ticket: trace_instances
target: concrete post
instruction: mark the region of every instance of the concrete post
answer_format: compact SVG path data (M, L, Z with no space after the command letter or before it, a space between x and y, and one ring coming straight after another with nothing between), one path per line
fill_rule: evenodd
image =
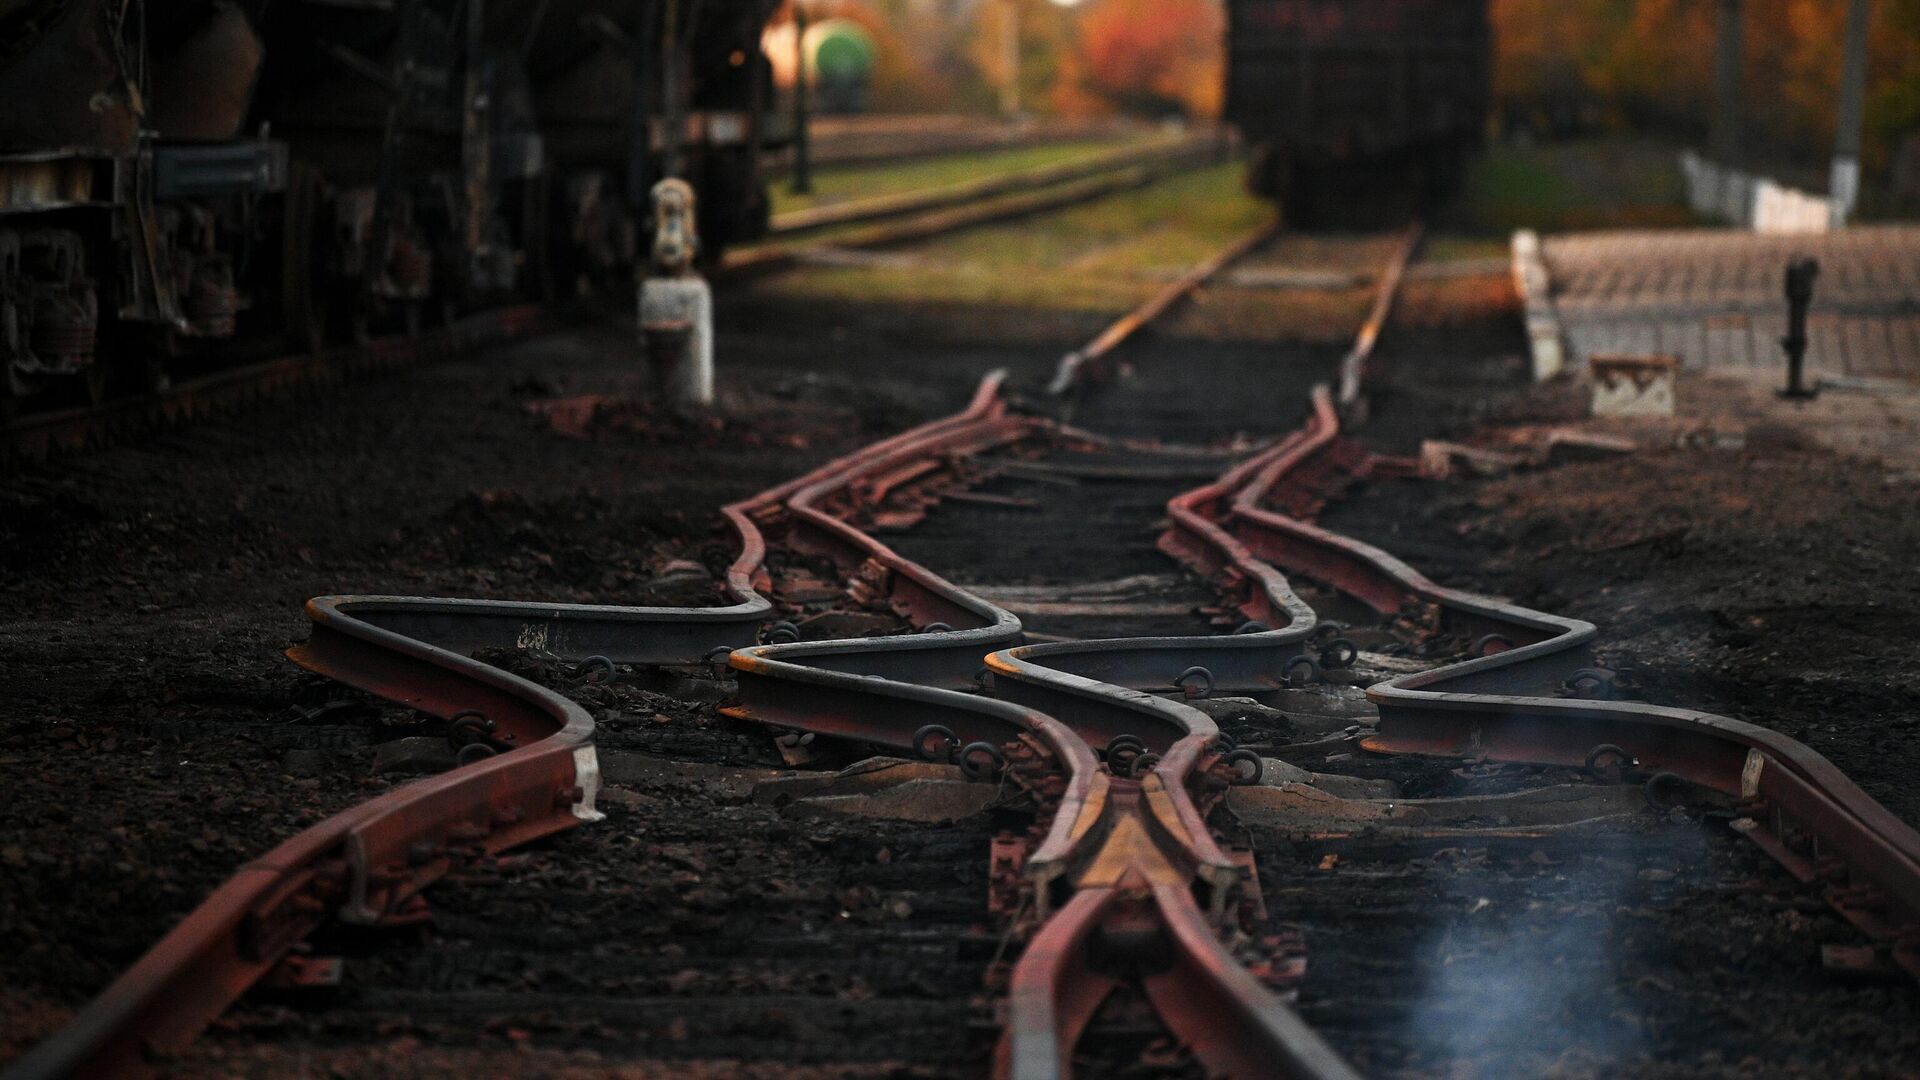
M1861 149L1867 64L1868 33L1872 15L1872 0L1850 0L1845 31L1845 60L1836 129L1836 141L1830 181L1831 223L1835 228L1844 226L1852 214L1859 195L1860 178L1859 157Z
M712 300L709 284L692 268L697 244L694 191L685 181L669 178L656 184L652 193L655 215L651 270L641 283L638 302L641 341L647 352L656 398L677 407L707 407L714 399Z
M1736 164L1739 153L1741 116L1740 104L1743 60L1743 0L1720 0L1718 13L1715 94L1708 151L1715 161L1724 167Z

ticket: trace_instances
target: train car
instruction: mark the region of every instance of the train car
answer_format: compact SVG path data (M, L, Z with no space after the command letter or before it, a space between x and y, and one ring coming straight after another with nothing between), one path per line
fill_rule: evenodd
M670 172L690 178L701 195L706 255L764 231L768 210L756 152L771 89L759 38L778 0L714 4L652 0L0 0L0 190L0 415L163 388L170 379L280 349L311 350L384 332L409 332L478 307L592 286L630 273L644 244L645 198L653 182Z
M1490 31L1486 0L1228 0L1226 119L1240 131L1253 151L1248 183L1257 193L1280 199L1291 220L1308 221L1325 216L1344 193L1367 189L1384 180L1423 195L1440 193L1457 181L1470 152L1483 136L1490 96Z

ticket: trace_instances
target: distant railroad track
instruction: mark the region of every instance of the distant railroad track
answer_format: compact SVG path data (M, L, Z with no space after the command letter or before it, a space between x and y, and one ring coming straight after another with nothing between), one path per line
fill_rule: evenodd
M847 167L923 160L1007 149L1061 145L1110 136L1128 129L1102 124L1045 124L1035 127L1011 125L996 118L944 115L814 118L810 159L816 167ZM790 176L792 154L783 152L763 160L762 170L771 177Z
M1218 146L1214 139L1184 138L1107 150L1051 165L983 176L974 180L935 189L824 204L775 215L769 233L775 238L796 236L833 227L867 223L974 202L1081 179L1134 166L1192 159L1196 151L1204 152Z
M1594 626L1437 586L1386 553L1312 525L1314 512L1356 478L1406 471L1345 437L1335 391L1302 383L1365 369L1416 233L1399 241L1354 350L1283 371L1265 349L1245 359L1231 397L1176 394L1194 373L1138 367L1138 387L1089 380L1125 333L1065 364L1055 390L1076 402L1075 425L1015 408L995 375L960 414L891 437L724 511L739 544L723 608L639 608L359 596L312 600L313 637L289 653L300 665L443 719L467 763L315 825L232 879L53 1039L14 1064L8 1078L139 1073L150 1050L178 1050L261 976L299 958L295 946L326 921L392 926L423 917L429 883L525 842L597 818L594 720L562 694L472 658L480 650L508 650L616 678L642 668L732 674L729 717L771 729L795 761L874 747L930 762L910 778L923 789L996 782L1003 829L993 842L987 889L1009 963L988 973L1005 1006L991 1068L997 1076L1037 1078L1152 1060L1229 1076L1355 1077L1342 1052L1288 1003L1305 985L1307 942L1284 923L1316 886L1270 877L1282 855L1253 841L1249 828L1378 861L1403 847L1519 844L1570 864L1619 835L1645 846L1680 836L1648 833L1646 806L1711 808L1801 880L1833 883L1825 897L1897 966L1920 977L1920 839L1802 743L1724 717L1610 698L1611 676L1590 666ZM798 640L806 604L900 618L909 632L878 637ZM1341 699L1330 691L1363 684L1376 718L1286 713L1257 703ZM1408 799L1385 790L1377 771L1395 761L1453 780L1446 796ZM795 600L794 561L834 570L837 598ZM1291 411L1267 442L1223 439L1280 407Z
M1031 170L944 189L799 212L776 219L774 236L769 241L731 251L715 273L716 280L741 280L786 270L804 263L809 256L825 250L873 250L930 239L958 231L1044 213L1145 186L1221 159L1220 143L1210 138L1189 138L1176 143L1102 155L1094 160Z

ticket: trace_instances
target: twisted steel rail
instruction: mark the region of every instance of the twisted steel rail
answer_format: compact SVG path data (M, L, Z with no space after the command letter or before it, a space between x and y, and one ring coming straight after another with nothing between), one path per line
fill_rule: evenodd
M1562 765L1583 765L1596 744L1617 747L1658 778L1742 801L1741 830L1805 880L1829 879L1828 900L1920 975L1920 838L1810 749L1780 734L1709 714L1635 703L1550 696L1588 661L1595 627L1436 586L1387 554L1306 522L1334 481L1375 471L1382 463L1342 437L1331 391L1316 389L1313 415L1299 432L1170 502L1162 549L1207 575L1248 621L1241 634L1022 645L1018 618L894 552L849 520L902 490L936 495L958 461L1027 440L1087 438L1048 420L1010 412L992 376L962 413L878 443L725 511L742 549L726 575L733 604L713 609L634 608L379 597L312 600L313 639L289 653L301 665L477 731L496 755L392 792L301 833L232 878L61 1032L13 1065L8 1077L142 1074L149 1050L178 1049L328 918L382 925L424 918L423 888L453 866L593 819L597 771L586 713L556 693L468 658L477 648L513 646L573 660L691 667L725 658L739 685L733 717L914 752L946 752L974 776L1000 775L1031 797L1036 825L1020 848L1010 931L1026 941L1011 977L995 1073L1025 1079L1070 1076L1073 1047L1101 1004L1120 984L1137 985L1169 1031L1215 1074L1350 1078L1355 1073L1234 955L1259 886L1207 826L1208 814L1247 773L1210 718L1182 701L1189 693L1273 691L1312 671L1304 649L1319 621L1283 576L1294 572L1332 585L1386 615L1420 604L1445 633L1476 640L1482 655L1371 688L1381 720L1367 750ZM894 638L754 644L772 610L764 561L769 542L831 560L866 596L909 618L922 632Z
M181 1049L252 985L279 968L299 977L299 943L329 919L369 925L403 924L427 917L422 890L461 862L485 857L600 817L593 804L599 781L591 718L582 707L553 691L469 657L486 647L527 648L574 659L601 656L618 663L698 666L756 639L773 606L754 586L764 577L765 542L753 520L795 491L829 477L864 478L870 465L945 443L951 432L994 423L1005 413L994 375L964 412L881 441L750 500L723 508L742 549L726 577L733 604L711 609L622 607L371 596L320 597L308 602L313 634L288 654L300 665L454 724L465 724L493 754L449 772L409 784L313 825L249 864L215 891L60 1031L9 1065L6 1078L150 1075L150 1054Z
M1866 794L1824 756L1782 733L1715 714L1637 702L1568 697L1581 689L1598 632L1594 625L1439 586L1388 553L1283 512L1288 502L1313 504L1319 482L1300 483L1311 472L1356 474L1366 463L1337 453L1337 440L1328 439L1294 457L1276 454L1228 504L1215 504L1216 522L1263 562L1323 582L1389 616L1415 606L1437 615L1438 632L1478 644L1476 657L1374 685L1367 696L1379 711L1379 727L1360 746L1374 752L1578 767L1590 764L1597 747L1623 752L1631 769L1677 796L1695 787L1735 802L1742 814L1733 825L1804 883L1822 882L1828 904L1886 950L1891 961L1920 979L1920 834ZM1317 425L1328 433L1339 430L1330 396L1316 393Z

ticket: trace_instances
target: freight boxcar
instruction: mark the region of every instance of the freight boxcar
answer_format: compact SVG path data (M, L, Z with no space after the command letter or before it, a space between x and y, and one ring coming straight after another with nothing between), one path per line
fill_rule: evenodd
M1418 194L1436 193L1453 183L1484 130L1489 94L1490 35L1486 0L1229 0L1226 119L1240 131L1253 151L1248 182L1256 192L1280 199L1291 219L1318 218L1342 194L1386 179Z
M702 235L709 255L765 229L767 207L756 154L770 83L758 42L778 0L708 4L671 0L0 0L0 371L0 414L162 388L169 379L287 347L302 351L375 333L408 331L474 308L576 288L629 273L641 248L646 192L669 169L691 180L702 197Z

